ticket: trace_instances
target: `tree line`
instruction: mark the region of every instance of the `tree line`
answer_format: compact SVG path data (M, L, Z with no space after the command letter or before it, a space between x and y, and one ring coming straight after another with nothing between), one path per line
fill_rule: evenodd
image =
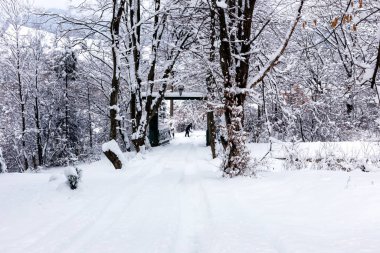
M64 14L35 11L21 1L5 0L0 5L3 27L0 39L1 63L1 120L0 141L7 167L21 171L34 170L44 166L64 165L88 159L99 153L102 144L111 140L117 141L123 151L141 152L148 146L147 139L148 125L164 102L165 93L182 85L188 90L203 91L208 98L200 110L214 113L217 122L212 134L213 142L220 141L222 162L221 167L225 176L250 175L254 173L246 143L266 141L272 138L288 141L341 141L362 138L375 139L379 132L379 98L377 73L380 62L380 47L378 27L380 9L377 1L339 0L310 1L304 0L218 0L197 1L175 0L112 0L83 1ZM47 31L46 24L54 24L54 33ZM108 157L115 163L116 157Z

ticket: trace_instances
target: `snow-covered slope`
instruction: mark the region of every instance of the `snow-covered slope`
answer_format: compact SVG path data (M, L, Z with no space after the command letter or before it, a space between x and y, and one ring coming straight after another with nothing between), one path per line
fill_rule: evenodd
M195 132L190 139L177 135L175 141L164 147L155 148L152 152L134 157L130 157L125 170L117 171L105 160L83 166L83 179L78 190L72 191L64 183L63 169L55 169L36 174L0 174L0 252L13 253L19 252L38 253L81 252L85 253L100 252L163 253L167 252L180 253L194 252L215 253L227 252L236 253L268 252L285 253L341 253L380 252L380 173L316 171L287 171L275 173L261 173L258 178L242 178L228 179L222 178L218 168L219 161L211 161L209 149L204 146L204 135Z
M25 26L21 26L17 28L19 30L16 30L14 26L8 26L8 27L4 32L3 36L4 34L5 41L10 42L14 42L16 39L16 34L18 34L20 40L25 42L25 45L27 40L32 41L31 37L32 38L36 38L37 37L41 38L41 42L43 46L53 47L51 46L53 46L56 39L56 37L54 34L47 31L33 28Z

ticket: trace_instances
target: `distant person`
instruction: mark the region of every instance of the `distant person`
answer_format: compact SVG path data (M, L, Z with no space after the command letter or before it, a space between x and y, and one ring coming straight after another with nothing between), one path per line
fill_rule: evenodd
M171 122L170 125L170 132L172 136L173 140L175 136L175 129L173 124Z
M186 130L185 137L190 137L189 134L192 128L192 123L191 123L186 127L185 132Z

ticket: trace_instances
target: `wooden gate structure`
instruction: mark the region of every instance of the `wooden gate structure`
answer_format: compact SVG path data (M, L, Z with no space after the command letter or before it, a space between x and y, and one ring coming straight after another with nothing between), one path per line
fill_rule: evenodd
M152 147L159 146L169 142L171 138L170 133L170 128L164 129L159 129L159 116L157 111L149 123L149 132L148 136L150 143ZM173 116L173 101L178 100L207 100L207 96L200 92L186 92L180 91L178 92L166 92L164 98L166 100L170 100L170 116ZM206 144L209 145L209 130L210 126L208 125L213 121L213 117L212 112L207 114L207 124L208 128L206 136ZM151 97L155 98L159 95L158 92L153 92ZM144 92L141 97L146 100L146 94Z

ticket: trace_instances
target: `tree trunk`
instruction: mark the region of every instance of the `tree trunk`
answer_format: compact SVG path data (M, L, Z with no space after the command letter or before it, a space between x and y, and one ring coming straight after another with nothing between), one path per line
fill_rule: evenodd
M118 111L118 102L120 79L120 68L119 64L120 58L119 43L120 45L119 37L120 25L122 17L125 11L125 6L126 0L119 0L121 1L113 0L113 14L110 28L112 47L112 66L113 66L111 87L112 89L110 97L110 134L109 139L117 141L117 133L118 121L117 117L119 112ZM115 169L120 169L122 165L120 160L117 155L110 150L108 150L103 152L106 156L112 163Z
M36 140L37 150L38 162L38 166L44 165L43 164L43 151L41 133L41 125L40 121L39 104L38 95L39 97L38 82L38 71L36 67L35 76L35 87L36 91L35 102L35 114L36 134Z
M207 138L208 142L207 145L209 145L211 149L212 154L212 158L215 159L217 157L216 152L216 140L215 142L216 136L216 131L214 119L214 115L213 111L209 111L208 113L207 111Z
M23 166L24 166L21 170L22 172L27 170L29 166L27 157L26 152L26 143L25 139L26 127L26 120L25 97L23 93L23 87L24 89L21 79L21 73L20 54L20 50L18 42L18 35L16 40L17 54L17 63L16 67L17 71L17 77L18 85L19 97L21 106L21 136L22 148Z
M224 176L231 177L241 175L245 175L249 174L249 165L250 157L248 149L245 145L246 139L245 134L242 123L243 116L243 112L244 100L242 96L231 93L231 92L226 91L224 96L225 100L225 116L227 136L227 145L226 145L224 158L222 166L223 168Z
M117 138L117 124L118 126L117 119L117 107L119 91L119 80L117 76L115 69L114 72L111 85L112 89L112 91L110 97L110 135L109 139L112 140L112 139L116 140ZM114 67L117 68L116 59L114 59Z
M218 7L221 44L219 50L221 68L224 79L224 111L226 124L227 140L224 140L224 156L222 166L224 176L231 177L248 174L249 169L249 162L250 158L249 153L245 145L245 135L243 127L245 93L240 91L240 89L245 89L247 85L249 67L250 49L250 43L252 15L256 0L251 0L243 6L242 1L230 1L227 9ZM231 33L228 31L236 29L237 33ZM213 6L216 6L216 0L213 0ZM232 55L238 55L242 58L236 58Z
M66 152L67 158L69 157L69 121L69 107L68 100L69 102L68 95L68 88L69 82L68 77L67 70L66 68L65 86L65 121L64 119L65 125L64 129L65 137L65 144L64 151ZM69 160L68 158L67 161L67 165L69 165Z
M118 110L118 102L120 78L120 68L119 64L120 58L120 54L119 49L120 45L119 35L121 19L124 14L126 0L121 0L119 4L117 2L119 1L113 0L113 15L110 28L112 47L112 65L113 67L111 87L112 89L110 96L110 140L117 140L117 128L118 124L117 120Z
M378 70L380 66L380 42L379 40L378 52L377 59L374 71L371 82L371 88L374 88L376 83L376 78ZM376 92L378 92L377 89Z
M29 166L28 165L28 161L26 153L26 143L25 139L26 125L26 118L25 113L26 115L24 100L21 104L22 123L22 142L23 154L24 166L23 171L25 171L27 170ZM20 94L22 94L21 92Z
M92 153L93 145L93 136L92 123L91 108L90 91L89 85L88 83L87 90L87 103L88 115L89 135L89 139L91 151Z

